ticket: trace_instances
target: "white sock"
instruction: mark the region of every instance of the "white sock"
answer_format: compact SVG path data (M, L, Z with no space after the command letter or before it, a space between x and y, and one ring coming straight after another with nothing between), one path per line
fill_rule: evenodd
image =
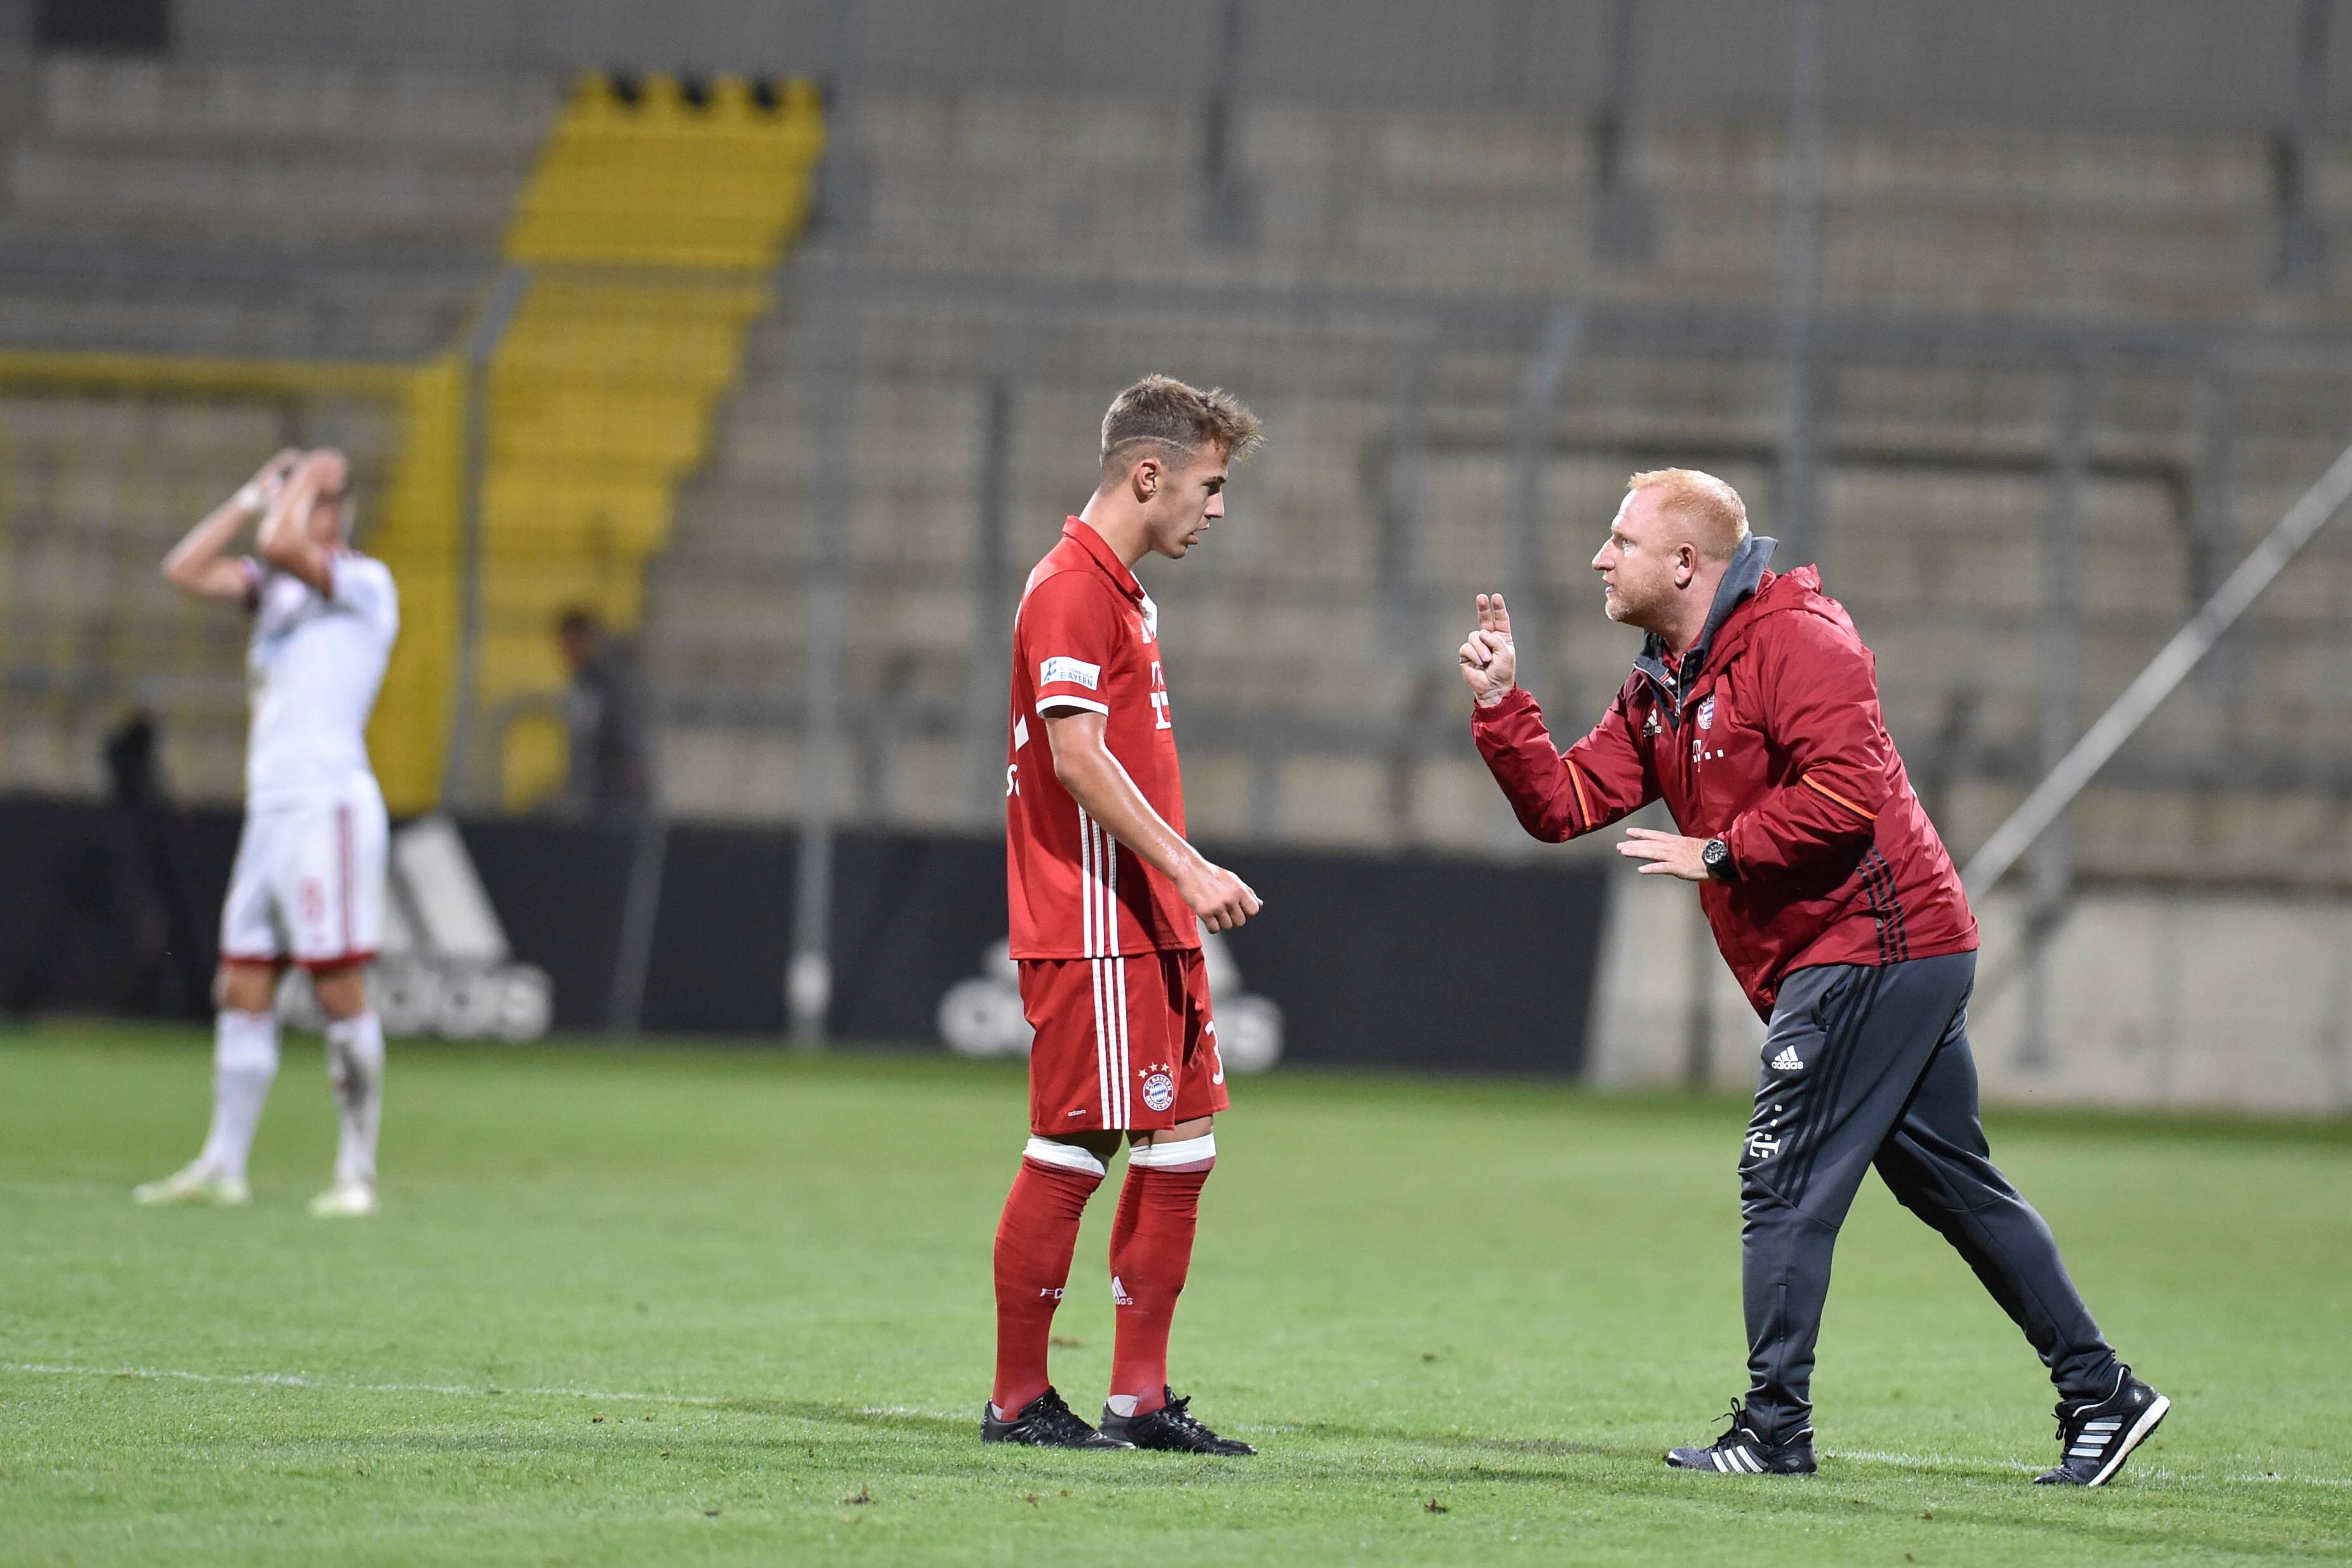
M334 1175L336 1182L373 1184L385 1054L383 1036L379 1017L372 1009L347 1019L329 1021L325 1033L328 1071L339 1112L340 1138Z
M1113 1414L1122 1418L1132 1417L1138 1402L1138 1396L1130 1395L1110 1395L1107 1400L1107 1406Z
M212 1124L199 1161L214 1176L243 1178L266 1099L278 1067L278 1023L275 1013L222 1009L216 1016L215 1062L215 1103Z

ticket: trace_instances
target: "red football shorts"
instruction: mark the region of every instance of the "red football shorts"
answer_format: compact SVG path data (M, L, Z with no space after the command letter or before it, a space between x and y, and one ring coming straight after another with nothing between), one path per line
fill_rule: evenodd
M1224 1110L1230 1105L1216 1043L1204 963L1200 950L1182 950L1089 959L1022 960L1017 967L1024 1013L1034 1032L1029 1067L1032 1131L1042 1135L1096 1130L1159 1130Z

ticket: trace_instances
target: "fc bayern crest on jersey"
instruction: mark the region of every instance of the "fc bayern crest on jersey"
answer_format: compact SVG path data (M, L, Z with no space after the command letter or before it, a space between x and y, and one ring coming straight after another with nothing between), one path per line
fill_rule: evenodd
M1154 1068L1143 1078L1142 1097L1147 1108L1155 1113L1167 1111L1172 1104L1175 1095L1175 1089L1171 1075L1163 1069Z
M1147 592L1143 597L1139 607L1143 629L1143 640L1148 643L1157 642L1159 617L1156 603Z
M1703 700L1696 712L1696 723L1701 729L1710 729L1716 708L1716 697L1711 695Z

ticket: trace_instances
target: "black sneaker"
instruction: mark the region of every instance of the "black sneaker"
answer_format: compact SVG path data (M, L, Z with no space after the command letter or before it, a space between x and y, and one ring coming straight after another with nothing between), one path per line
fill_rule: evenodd
M1704 1447L1675 1448L1664 1453L1664 1459L1669 1467L1715 1473L1741 1474L1810 1475L1816 1471L1810 1427L1804 1428L1786 1443L1769 1443L1748 1424L1743 1408L1735 1403L1728 1411L1729 1429L1713 1444Z
M1131 1442L1097 1431L1074 1414L1055 1390L1050 1387L1011 1417L998 1417L992 1402L984 1402L981 1427L981 1440L1074 1449L1124 1449L1135 1447Z
M2154 1432L2171 1406L2168 1398L2132 1375L2127 1366L2121 1366L2115 1390L2102 1400L2061 1402L2054 1410L2062 1452L2058 1466L2036 1477L2036 1484L2096 1486L2105 1483L2119 1470L2134 1449Z
M1171 1389L1162 1388L1166 1402L1160 1409L1132 1416L1119 1417L1107 1405L1101 1422L1101 1434L1139 1448L1190 1452L1221 1456L1251 1456L1258 1451L1250 1444L1219 1436L1188 1413L1189 1397L1178 1398Z

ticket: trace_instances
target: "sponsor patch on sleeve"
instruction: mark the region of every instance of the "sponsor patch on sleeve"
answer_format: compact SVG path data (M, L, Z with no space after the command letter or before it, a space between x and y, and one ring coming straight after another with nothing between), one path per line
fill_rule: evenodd
M1039 682L1041 686L1057 684L1073 684L1080 685L1090 691L1099 689L1100 665L1065 656L1045 659L1041 664Z

